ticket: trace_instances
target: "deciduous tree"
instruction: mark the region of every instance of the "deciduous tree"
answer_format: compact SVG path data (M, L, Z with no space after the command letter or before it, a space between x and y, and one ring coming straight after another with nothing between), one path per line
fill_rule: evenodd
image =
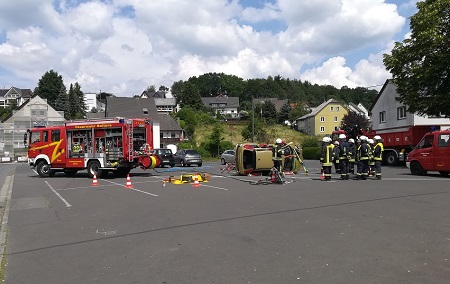
M450 116L450 0L427 0L417 3L418 12L410 19L411 37L406 39L402 42L396 42L391 54L384 54L384 62L386 67L391 73L399 94L398 101L406 105L408 112L431 115L443 115Z

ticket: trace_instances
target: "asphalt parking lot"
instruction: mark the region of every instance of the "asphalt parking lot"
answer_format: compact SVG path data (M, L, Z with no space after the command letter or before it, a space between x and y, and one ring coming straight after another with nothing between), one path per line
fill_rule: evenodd
M412 176L405 167L383 168L383 180L340 181L335 173L331 182L321 181L318 161L306 161L309 172L286 177L286 184L255 185L262 177L237 176L220 170L223 166L218 163L206 163L200 168L166 168L147 171L135 170L130 173L133 188L126 188L126 178L99 179L95 188L86 173L79 172L74 178L59 174L51 178L41 178L27 165L14 165L12 192L8 217L6 283L447 283L450 276L450 178L437 175ZM194 188L191 184L176 185L169 183L164 187L162 181L171 175L178 177L183 173L211 173L211 181Z

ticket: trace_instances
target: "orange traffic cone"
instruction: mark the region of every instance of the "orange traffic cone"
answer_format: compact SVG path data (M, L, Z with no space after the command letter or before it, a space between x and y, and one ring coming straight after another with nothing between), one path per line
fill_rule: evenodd
M321 180L324 180L325 178L324 170L322 170L321 176Z
M193 187L197 187L201 186L198 180L198 174L195 174L194 176L194 180Z
M97 179L96 174L94 174L93 179L92 186L98 186L98 182Z
M274 169L272 170L271 181L273 183L277 183L276 170Z
M133 188L132 183L131 185L131 180L129 174L127 174L127 177L126 184L125 188Z

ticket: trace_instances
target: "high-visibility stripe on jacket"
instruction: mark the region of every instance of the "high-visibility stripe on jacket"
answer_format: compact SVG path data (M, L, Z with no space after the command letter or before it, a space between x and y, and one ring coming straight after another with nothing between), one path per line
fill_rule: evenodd
M360 160L368 160L371 154L371 150L369 145L367 143L363 142L361 144L358 149L358 152Z
M376 160L381 161L382 159L382 152L384 151L384 147L382 143L380 142L379 142L374 146L373 155L373 159Z
M323 166L332 166L332 163L334 155L334 147L331 143L330 145L323 145L322 148L321 156L320 160L321 160Z

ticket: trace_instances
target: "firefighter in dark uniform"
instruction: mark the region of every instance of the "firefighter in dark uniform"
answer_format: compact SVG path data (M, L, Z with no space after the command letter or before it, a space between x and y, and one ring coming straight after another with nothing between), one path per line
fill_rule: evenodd
M370 148L371 155L370 155L368 164L369 166L368 176L370 177L374 176L375 168L375 163L373 155L374 146L374 140L372 139L368 139L368 144Z
M349 179L348 170L348 161L349 145L347 141L346 140L346 135L344 134L340 134L339 137L340 142L339 143L339 163L341 171L341 180L347 180Z
M377 180L381 180L381 170L382 154L384 150L384 147L382 142L382 138L378 135L377 134L374 138L375 144L373 152L373 159L375 162L374 169L375 167L375 179Z
M364 135L360 137L361 143L361 144L358 149L358 154L360 161L360 167L358 171L357 179L366 180L368 175L369 169L369 164L368 166L369 159L372 153L370 147L367 142L368 138Z
M330 137L323 137L322 141L322 145L320 161L322 165L322 169L324 173L325 180L327 181L331 180L331 173L333 164L334 152L334 145L331 143L332 141Z
M339 145L339 141L334 141L334 147L333 145L334 153L334 158L333 162L334 164L336 173L338 173L339 174L341 170L340 168L339 161L339 153L340 149Z
M357 147L353 138L351 138L348 140L349 146L349 155L348 153L349 161L348 159L349 165L349 173L354 174L354 169L356 161L356 155Z

